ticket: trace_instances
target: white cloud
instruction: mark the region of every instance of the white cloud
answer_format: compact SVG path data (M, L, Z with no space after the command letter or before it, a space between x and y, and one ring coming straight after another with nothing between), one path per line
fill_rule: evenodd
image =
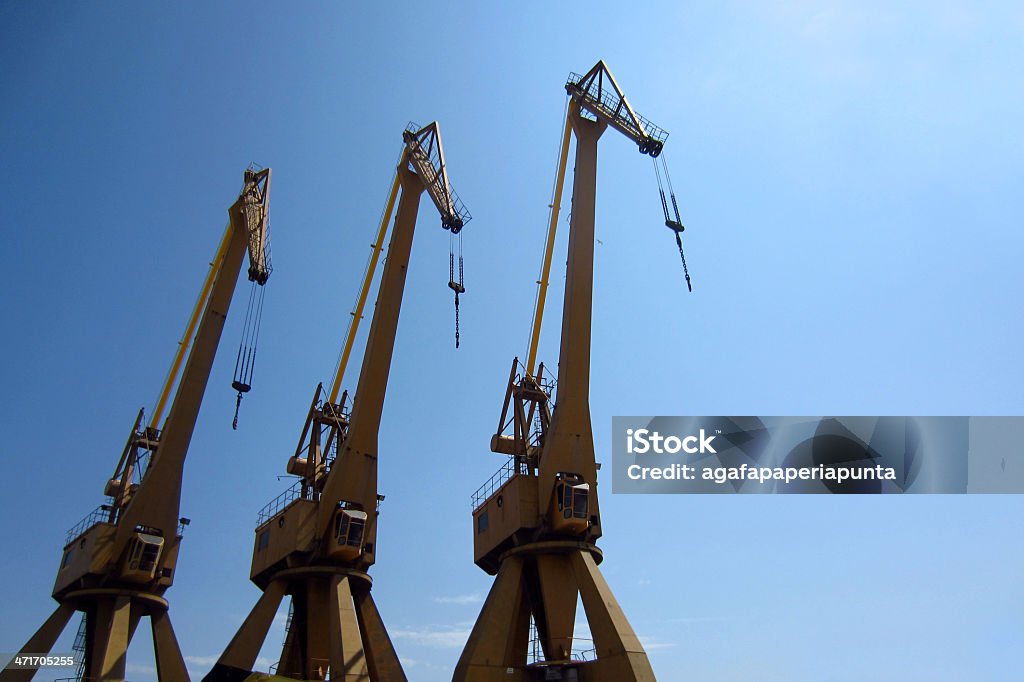
M436 603L441 604L472 605L480 604L484 601L482 593L471 593L462 595L448 596L436 596L431 599Z
M658 641L657 639L651 637L639 635L638 637L645 650L648 651L671 648L676 646L676 644L671 642Z
M424 626L426 627L399 629L390 631L391 636L395 639L402 639L426 646L434 646L444 648L461 648L466 642L472 629L468 626L462 627L452 627L448 626L436 627Z
M415 668L421 670L448 670L447 666L442 666L425 660L400 657L403 668L407 669L411 669Z
M127 663L125 668L128 673L155 675L157 670L154 666L135 664Z

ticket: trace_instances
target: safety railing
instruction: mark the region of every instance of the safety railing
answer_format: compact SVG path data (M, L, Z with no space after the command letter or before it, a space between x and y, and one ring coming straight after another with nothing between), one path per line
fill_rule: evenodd
M103 504L92 511L77 524L67 531L65 539L65 545L69 544L88 530L99 523L110 523L113 510L112 505Z
M580 663L597 660L596 648L592 639L577 637L573 636L572 641L572 648L568 660ZM529 636L530 640L528 652L528 665L542 665L547 662L544 656L539 634L533 621L531 620Z
M261 525L275 516L286 507L294 501L303 497L302 482L301 478L279 495L266 504L259 512L257 526Z
M593 78L584 90L581 81L584 76L571 72L565 87L580 93L583 101L581 103L592 109L598 109L602 113L630 130L634 130L637 134L664 143L667 139L668 133L638 113L634 112L643 127L643 131L637 131L636 126L622 102L622 98L607 89L596 86L597 78Z
M515 475L530 475L529 467L524 463L517 463L515 457L509 457L505 464L481 486L477 490L472 496L472 507L475 512L485 502L500 488Z

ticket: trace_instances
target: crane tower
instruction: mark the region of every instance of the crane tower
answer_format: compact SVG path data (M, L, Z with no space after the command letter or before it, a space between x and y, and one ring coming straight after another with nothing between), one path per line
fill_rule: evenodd
M474 552L475 564L496 577L457 665L454 682L525 682L529 680L564 680L622 682L656 680L647 655L597 566L604 556L595 543L603 534L597 494L597 472L589 403L597 154L597 141L609 126L636 142L640 152L658 158L668 135L633 110L603 60L584 75L571 74L565 86L569 101L530 349L526 365L513 361L502 413L490 449L509 456L507 464L473 496ZM535 360L571 136L577 138L560 349L556 382ZM573 652L577 601L581 599L593 639L593 650L584 659ZM529 661L531 632L536 632L536 661ZM678 234L683 229L679 220L669 221L666 207L666 224Z
M316 388L295 454L288 459L287 472L299 478L292 487L262 510L256 530L250 578L264 592L203 682L233 682L268 678L251 672L283 598L290 595L291 607L283 648L274 679L398 682L407 680L371 593L370 569L376 556L378 505L383 499L377 491L378 435L421 194L426 190L441 215L442 227L457 236L470 217L449 184L438 123L421 129L411 124L403 133L404 147L333 385L329 395L321 384ZM349 354L398 192L402 189L354 399L339 391ZM461 279L455 280L454 257L450 285L456 296L465 292Z
M246 169L241 193L229 210L229 220L149 425L141 409L132 427L114 473L103 490L109 500L68 532L52 595L60 605L20 650L24 653L47 654L75 612L84 611L81 635L84 639L84 665L78 674L81 680L124 681L127 649L143 616L150 618L158 679L170 682L180 682L190 679L171 624L165 592L172 585L183 527L189 520L178 517L183 466L245 252L249 255L248 278L258 286L265 284L271 272L268 250L268 221L270 169ZM7 670L0 672L1 682L21 682L33 678L35 670ZM191 340L191 346L166 422L159 422Z

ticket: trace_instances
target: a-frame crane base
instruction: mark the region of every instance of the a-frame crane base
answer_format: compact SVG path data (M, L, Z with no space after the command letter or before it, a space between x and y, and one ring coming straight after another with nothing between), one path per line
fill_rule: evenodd
M545 541L522 546L512 550L502 559L498 573L456 668L453 682L530 682L537 680L652 682L656 679L645 652L597 566L602 557L600 550L590 543L567 541ZM546 656L547 660L528 665L530 617L543 612L541 590L580 597L589 623L594 645L593 660L575 660L570 653L561 660L555 655ZM572 643L570 637L562 639L563 652L572 652ZM554 625L537 620L538 631Z
M86 631L86 655L84 680L125 680L128 647L143 616L150 618L158 680L189 680L188 673L167 611L168 605L166 600L153 594L128 590L99 588L82 590L66 595L59 606L22 648L27 652L49 652L77 609L84 612ZM3 682L29 682L38 670L24 670L7 670L0 673Z
M348 682L368 682L372 680L405 680L401 665L370 592L372 580L366 573L349 569L324 567L303 567L280 571L268 586L210 674L204 678L204 682L241 682L249 677L280 605L286 595L292 598L291 625L276 676L303 680L320 679L330 669L330 679ZM311 669L303 669L303 651L320 653L306 658Z

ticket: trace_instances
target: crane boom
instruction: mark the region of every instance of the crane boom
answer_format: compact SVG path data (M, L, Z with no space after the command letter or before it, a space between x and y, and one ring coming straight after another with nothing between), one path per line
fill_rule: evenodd
M243 191L229 210L229 224L220 252L220 258L211 269L207 300L168 418L149 466L120 521L113 549L116 555L121 552L138 526L157 529L167 538L176 530L178 523L183 466L244 256L248 249L250 259L249 278L263 285L269 276L265 249L268 220L270 168L257 172L246 170Z
M454 682L498 682L515 673L525 679L531 669L528 648L531 625L535 629L540 651L533 662L553 679L584 679L602 682L653 682L655 678L643 648L597 568L604 555L595 544L603 534L597 492L597 469L589 399L593 301L597 161L598 139L611 126L638 144L640 152L657 157L668 135L635 112L602 60L586 74L572 74L565 88L570 98L561 149L531 344L525 368L514 359L497 432L491 439L492 451L510 456L508 463L473 495L474 551L476 564L496 578L454 672ZM545 376L543 363L534 371L561 188L567 164L570 132L576 139L576 146L565 287L557 377L557 407L553 401L556 383ZM582 663L573 653L577 602L583 602L597 658Z
M52 594L60 606L23 649L35 653L47 653L76 609L84 612L85 658L83 673L86 679L124 680L127 648L142 615L150 616L159 678L169 680L188 680L188 674L167 613L167 602L162 596L172 584L181 537L179 511L183 466L245 252L250 257L249 278L262 286L270 274L267 240L270 169L245 171L243 190L229 210L229 222L186 329L151 425L145 427L143 410L138 413L112 479L107 482L104 493L112 499L69 532ZM156 428L193 331L197 330L163 430ZM0 682L30 680L35 671L0 671Z
M655 157L659 156L669 134L635 112L623 93L604 61L600 60L586 75L571 73L565 85L570 101L578 108L586 111L605 124L614 127L636 143L642 153ZM540 280L529 349L527 354L526 373L533 377L545 304L556 231L573 127L572 117L567 113L560 150Z
M316 522L316 534L322 537L327 531L337 503L343 500L366 509L375 508L377 495L376 474L377 441L396 336L420 196L425 188L441 215L442 226L456 234L471 218L452 188L447 175L439 124L434 122L418 131L412 124L403 134L405 149L398 171L398 180L402 189L393 231L355 395L350 423L343 443L339 443L338 459L326 478Z
M567 111L565 123L560 150L550 214L541 274L538 284L538 294L526 367L527 376L534 376L534 371L549 281L557 224L560 208L572 132L572 123Z
M370 259L348 330L342 353L328 400L329 403L336 403L356 336L370 288L383 247L385 237L400 186L400 179L396 170L395 176L375 240L372 246L372 251Z
M301 479L291 488L264 508L257 525L250 578L264 592L203 682L229 682L258 679L250 675L282 599L289 596L292 613L276 674L306 680L327 674L333 679L368 680L372 682L400 682L407 679L370 592L372 582L367 572L375 562L378 508L377 474L378 438L420 200L426 190L439 212L443 228L457 235L470 218L448 181L438 123L421 128L410 124L403 134L404 147L342 354L342 359L329 396L317 385L295 454L288 460L287 471ZM351 411L347 391L339 394L342 377L398 192L397 209Z

